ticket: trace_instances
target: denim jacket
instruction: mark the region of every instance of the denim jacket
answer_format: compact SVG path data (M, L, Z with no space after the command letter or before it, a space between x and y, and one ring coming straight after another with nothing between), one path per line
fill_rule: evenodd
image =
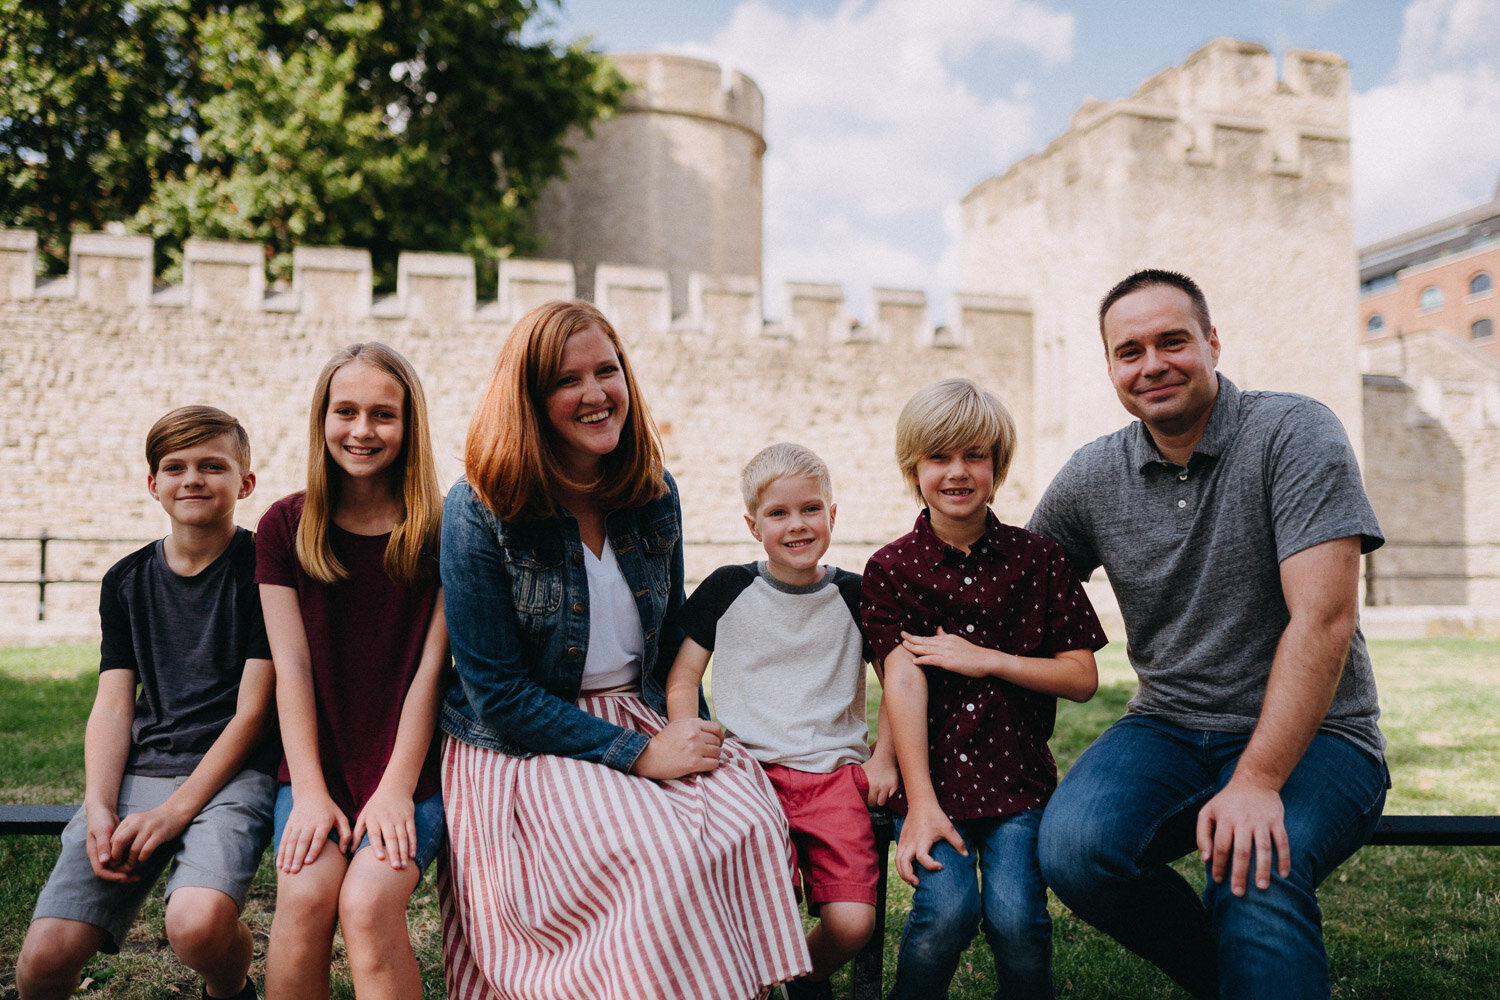
M580 692L589 636L588 586L578 522L570 514L537 521L500 521L462 479L446 495L442 527L441 564L445 611L456 674L446 688L440 719L441 729L455 739L517 757L544 753L580 758L628 772L649 741L645 734L620 727L582 711L574 704ZM610 512L605 527L624 577L634 592L645 642L642 673L643 696L650 706L665 715L665 680L684 636L677 616L685 595L680 503L675 481L667 475L668 494L641 507Z

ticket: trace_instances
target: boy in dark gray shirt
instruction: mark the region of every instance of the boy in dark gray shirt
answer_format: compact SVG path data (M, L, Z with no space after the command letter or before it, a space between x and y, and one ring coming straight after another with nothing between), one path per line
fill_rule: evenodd
M257 994L248 976L253 940L238 914L270 833L277 748L263 739L272 715L273 670L255 584L253 536L233 523L235 505L254 489L248 438L235 418L210 406L176 408L156 422L147 436L148 490L171 519L170 535L123 558L105 575L100 602L102 637L99 688L85 734L86 801L65 830L59 859L40 897L17 964L16 980L22 1000L61 1000L74 993L83 964L98 950L116 954L145 897L170 862L174 862L166 886L166 936L180 959L204 978L204 996L252 1000Z

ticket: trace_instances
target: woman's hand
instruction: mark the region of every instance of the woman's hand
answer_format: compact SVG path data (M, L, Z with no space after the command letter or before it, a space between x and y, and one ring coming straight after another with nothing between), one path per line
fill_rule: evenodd
M359 813L351 835L351 842L356 846L367 833L376 859L389 862L393 869L402 871L416 854L417 840L415 817L415 804L411 795L386 788L383 781Z
M670 722L652 738L633 766L632 773L657 780L669 780L682 777L688 774L712 771L718 767L723 740L723 729L719 724L694 717Z
M274 860L279 871L292 874L315 862L332 832L338 830L338 847L341 852L347 853L352 843L350 826L345 815L325 792L315 793L309 789L299 794L294 787L293 807L284 828L280 847Z

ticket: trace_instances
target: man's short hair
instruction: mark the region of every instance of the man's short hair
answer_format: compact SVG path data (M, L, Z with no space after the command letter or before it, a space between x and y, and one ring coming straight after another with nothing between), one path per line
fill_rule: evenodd
M970 379L960 377L941 380L916 391L898 416L896 431L896 457L901 474L919 502L923 502L916 480L916 467L922 458L938 452L949 452L978 444L990 451L994 473L993 488L986 502L993 501L994 493L1005 479L1016 447L1017 433L1013 418L997 396L981 388Z
M811 478L817 480L820 493L827 503L833 503L831 478L827 465L816 453L799 444L784 442L768 446L759 452L746 464L741 473L740 484L747 513L753 516L756 512L761 494L772 482L785 477Z
M238 464L242 473L249 472L251 467L251 449L247 432L236 418L217 408L206 405L189 405L174 409L157 420L147 434L145 450L150 473L156 476L161 460L168 454L194 446L222 435L229 435L232 456Z
M1166 285L1179 289L1188 296L1192 304L1195 318L1201 326L1200 334L1206 338L1212 327L1208 304L1201 289L1193 279L1182 273L1164 269L1147 268L1134 272L1114 286L1101 300L1098 311L1099 330L1107 351L1108 346L1104 323L1106 313L1122 297L1145 288L1156 285Z

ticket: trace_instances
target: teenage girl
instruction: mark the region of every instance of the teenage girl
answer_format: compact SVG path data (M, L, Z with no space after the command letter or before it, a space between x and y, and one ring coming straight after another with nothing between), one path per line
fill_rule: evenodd
M323 368L312 396L308 488L274 503L259 523L256 572L276 671L277 703L284 746L274 830L277 895L267 960L266 993L277 1000L327 997L334 924L341 924L355 992L363 999L420 996L420 977L406 922L406 904L443 838L443 816L434 738L440 673L449 656L437 560L441 509L423 391L411 364L388 346L366 342L342 349Z

